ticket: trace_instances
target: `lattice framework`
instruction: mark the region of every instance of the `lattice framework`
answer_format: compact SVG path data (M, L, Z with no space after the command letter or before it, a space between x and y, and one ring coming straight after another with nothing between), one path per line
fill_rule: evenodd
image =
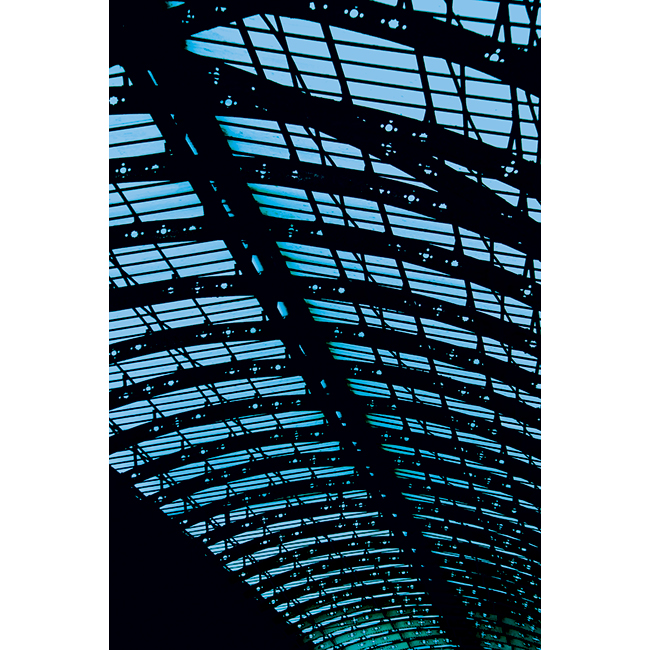
M196 0L122 8L111 76L111 464L274 606L317 648L537 648L539 644L539 66L538 3L479 0L439 2L225 2L216 7Z

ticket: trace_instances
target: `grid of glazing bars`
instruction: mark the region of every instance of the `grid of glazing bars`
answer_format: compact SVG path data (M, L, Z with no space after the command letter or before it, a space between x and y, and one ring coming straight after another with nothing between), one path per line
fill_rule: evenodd
M196 136L180 110L170 118L152 100L164 80L149 66L147 79L127 56L110 70L111 465L252 586L319 648L539 648L539 192L534 180L539 153L539 98L534 89L517 86L514 61L539 49L539 3L477 0L385 2L237 2L209 8L193 2L169 2L166 14L207 84L203 109L227 145L217 152ZM283 260L289 294L304 306L308 328L300 342L322 340L327 357L310 358L289 329L295 310L289 299L277 300L259 278L270 271L268 260ZM255 206L269 243L245 245L236 196L220 183L224 165L234 167ZM460 42L484 44L486 56L468 62L444 55L448 40L430 46L410 32L426 20ZM221 212L217 214L193 172L192 159L208 175ZM354 452L371 435L381 451L367 460ZM329 392L333 374L347 397L340 412ZM329 376L319 384L307 366L326 362ZM455 601L441 610L440 597Z

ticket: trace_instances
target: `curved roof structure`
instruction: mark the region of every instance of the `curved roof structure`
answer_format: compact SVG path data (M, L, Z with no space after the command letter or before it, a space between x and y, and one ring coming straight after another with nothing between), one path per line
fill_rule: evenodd
M539 647L539 305L539 0L282 0L151 2L113 4L110 98L111 465L237 577L250 585L301 634L307 647L337 650L451 648L466 650Z

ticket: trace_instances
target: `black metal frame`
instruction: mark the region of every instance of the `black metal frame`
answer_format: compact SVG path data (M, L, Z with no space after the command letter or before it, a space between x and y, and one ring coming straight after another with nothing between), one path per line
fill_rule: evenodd
M137 7L114 7L113 56L132 84L112 93L112 115L149 112L165 141L166 152L111 163L111 183L188 179L204 210L204 216L170 222L134 220L110 229L113 254L136 246L222 240L235 262L235 273L136 284L111 289L111 310L119 311L172 302L217 297L255 296L264 316L253 323L186 325L115 342L110 353L114 363L213 342L281 340L284 358L242 360L175 370L137 382L129 377L111 393L111 408L123 409L197 387L268 377L301 377L306 393L227 400L164 416L152 401L153 419L125 428L112 424L111 454L133 453L132 483L148 482L147 495L186 529L206 521L205 544L227 543L217 554L227 565L245 558L241 576L260 576L261 593L273 586L272 604L307 623L315 620L314 603L335 607L338 599L321 587L342 585L360 566L378 576L377 587L352 581L340 599L358 595L367 601L388 591L394 601L421 606L440 618L431 639L444 637L461 649L486 648L485 639L497 626L505 643L536 648L537 565L539 561L539 415L523 394L538 395L539 368L525 369L513 355L519 350L539 360L539 287L532 268L539 251L538 225L526 215L525 198L539 195L538 164L449 131L429 118L423 123L393 114L389 133L384 112L352 105L349 93L338 103L265 80L258 60L256 76L183 52L183 39L201 30L241 19L270 9L267 2L225 2L222 12L197 0L165 10L153 0ZM538 93L538 48L501 44L495 63L496 41L434 19L426 25L403 1L395 9L368 1L362 2L363 22L343 13L347 2L331 0L328 5L296 1L282 3L281 14L353 29L413 47L418 56L443 56L495 76L512 85ZM385 202L454 225L457 244L453 250L393 234L330 224L268 219L247 184L260 182ZM345 170L323 165L301 162L291 148L289 162L263 156L234 157L214 113L305 125L361 149L367 163L364 171ZM291 543L315 532L321 555L357 548L352 516L344 518L355 499L343 499L342 492L360 489L364 512L378 512L374 526L388 535L403 576L416 583L417 597L392 589L391 569L334 556L322 566L338 566L341 573L318 582L306 560L314 549L290 550ZM292 273L280 243L287 242L391 259L401 268L403 288L381 286L367 273L365 279L305 277ZM205 443L191 443L154 459L139 445L192 428L257 416L308 411L322 413L325 426L275 427ZM500 319L479 311L470 297L464 307L409 290L403 262L488 288L503 304ZM360 324L318 322L305 300L333 301L361 309L390 310L418 320L417 333ZM318 521L322 501L290 507L291 515L309 523L303 529L271 530L272 514L260 513L230 524L231 510L302 494L326 494L329 506L341 508L339 522ZM525 255L527 269L523 275L464 253L458 228L471 228L491 241L504 242ZM214 468L208 462L225 454L293 443L293 455L255 459L238 466ZM431 318L477 336L476 350L426 336L419 318ZM371 171L369 155L390 163L432 189L433 176L440 193L385 178ZM248 493L231 489L231 482L257 476L276 477L295 468L310 470L311 477L277 481ZM470 178L473 173L506 182L522 191L518 207ZM429 371L379 362L379 349L422 356L430 365ZM372 348L375 362L338 360L330 347L337 343ZM485 375L485 386L441 375L435 361ZM533 310L528 327L509 320L504 298L511 297ZM318 647L356 647L339 640L323 620L312 639ZM351 381L382 383L390 394L357 394ZM299 451L297 442L339 442L337 451ZM196 494L212 487L226 489L226 498L202 505ZM169 474L196 463L204 463L202 474L178 481ZM487 354L482 338L502 342L508 361ZM371 416L401 418L401 431L369 423ZM263 537L231 547L233 536L258 527ZM288 548L273 559L252 560L254 553L276 545ZM322 465L330 469L352 467L354 472L324 477L312 471ZM450 399L489 413L470 415L452 408ZM296 562L295 570L271 576L267 571L288 561ZM318 587L318 598L298 604L294 595ZM453 573L470 577L465 589L449 578ZM513 388L511 396L498 393L493 379ZM526 581L508 577L507 571L531 571ZM435 392L441 404L429 403L418 391ZM468 175L447 167L446 159L467 167ZM468 432L482 443L465 443L459 432ZM336 532L350 529L353 538L337 541ZM287 580L304 579L304 585L285 588ZM407 636L401 637L408 647L419 647ZM425 431L438 425L445 435ZM342 79L341 62L333 61Z

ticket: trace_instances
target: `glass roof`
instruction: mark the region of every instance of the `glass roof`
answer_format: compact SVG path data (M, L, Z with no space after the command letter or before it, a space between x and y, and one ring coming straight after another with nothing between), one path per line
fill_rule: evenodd
M148 19L126 18L132 45L115 52L110 71L110 464L271 605L315 648L539 648L540 325L539 204L539 3L483 0L268 2L242 0L213 6L191 1L153 4Z

